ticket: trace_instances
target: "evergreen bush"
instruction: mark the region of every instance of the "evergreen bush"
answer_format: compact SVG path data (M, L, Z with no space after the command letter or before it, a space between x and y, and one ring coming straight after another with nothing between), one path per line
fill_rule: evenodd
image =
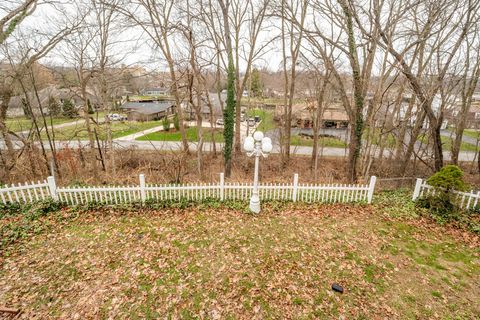
M175 114L173 120L173 122L175 130L178 130L176 131L180 130L180 125L178 115L179 114Z
M73 103L69 100L65 100L64 99L62 108L63 110L63 116L67 117L68 118L73 118L77 116L78 114L76 109Z
M162 125L165 131L169 131L170 127L170 119L169 121L168 117L164 117L162 120Z
M429 209L430 213L436 217L448 220L452 218L457 218L460 211L456 204L455 204L453 191L465 191L468 187L463 178L463 172L458 166L452 165L447 165L427 179L427 183L433 187L435 191L434 194L418 201L419 206Z

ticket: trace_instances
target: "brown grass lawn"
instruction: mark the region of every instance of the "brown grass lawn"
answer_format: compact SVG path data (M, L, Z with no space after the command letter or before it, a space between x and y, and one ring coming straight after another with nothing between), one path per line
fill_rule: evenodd
M374 206L268 204L259 216L244 213L240 207L213 206L199 206L183 209L146 210L142 212L107 208L79 213L77 217L51 227L48 232L43 232L5 248L0 275L0 305L22 309L21 318L104 319L172 318L193 319L302 319L325 318L359 319L474 318L480 314L480 254L478 238L471 233L457 231L408 214L409 207L396 208L388 199ZM345 287L345 294L334 293L330 287L334 281Z

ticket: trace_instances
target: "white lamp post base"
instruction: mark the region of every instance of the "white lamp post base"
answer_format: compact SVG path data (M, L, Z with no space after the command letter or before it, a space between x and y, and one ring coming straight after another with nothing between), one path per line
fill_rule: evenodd
M253 190L251 198L249 207L252 212L257 214L261 211L258 189L259 160L260 156L267 157L272 150L272 143L270 138L264 136L262 132L256 131L252 137L250 136L245 139L244 144L244 148L248 156L255 156L255 166L254 177Z
M255 213L259 213L260 211L260 200L258 195L252 195L251 200L250 198L250 203L249 207L251 211Z

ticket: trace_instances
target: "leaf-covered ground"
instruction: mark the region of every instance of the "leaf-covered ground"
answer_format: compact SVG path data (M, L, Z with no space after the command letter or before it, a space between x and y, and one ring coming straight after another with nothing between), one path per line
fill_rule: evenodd
M0 273L0 305L22 309L21 318L59 318L68 319L107 318L124 319L153 318L192 319L304 319L323 318L362 319L407 318L475 318L480 312L480 254L478 238L470 233L456 231L410 215L408 206L399 208L392 199L384 199L373 206L269 204L259 216L246 215L241 209L201 206L185 209L148 210L137 212L106 209L82 213L76 218L7 248ZM345 287L343 295L333 292L330 285L335 282Z

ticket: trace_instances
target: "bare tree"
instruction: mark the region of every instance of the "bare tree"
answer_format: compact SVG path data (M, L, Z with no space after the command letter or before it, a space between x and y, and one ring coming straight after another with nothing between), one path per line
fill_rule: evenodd
M13 168L16 162L16 153L14 145L11 138L15 133L8 130L6 123L7 111L12 95L14 94L13 89L15 84L26 76L33 65L49 53L69 34L74 30L76 30L83 19L82 15L66 16L56 22L59 24L48 33L43 34L36 30L18 31L18 36L13 37L2 44L3 48L3 52L2 56L11 56L14 44L18 46L23 43L25 49L15 59L10 61L10 67L7 74L2 75L1 79L0 88L1 103L0 108L0 133L5 142L7 150L6 162L7 164L7 173Z
M313 14L325 17L331 24L330 30L326 30L318 24L316 18L306 29L305 33L312 50L321 56L326 67L332 72L333 82L349 118L350 126L350 139L348 157L348 180L357 181L358 170L364 127L364 115L365 97L369 87L373 64L377 49L377 44L375 40L368 40L358 44L355 9L351 3L346 1L317 1L312 4ZM341 65L343 58L347 60L349 67L349 77L351 82L345 82L346 77L342 74ZM353 98L348 87L350 83L353 88ZM375 26L370 26L370 32L375 33Z
M150 39L161 52L167 63L171 81L170 88L175 100L176 110L179 119L179 123L182 139L182 143L184 152L188 152L189 148L185 128L181 94L179 89L181 80L177 71L177 64L175 60L172 44L174 43L176 38L173 32L178 29L174 22L177 17L175 16L176 12L175 7L176 1L172 0L154 1L156 0L136 0L134 1L123 1L121 5L116 6L116 9L147 34Z
M288 164L290 157L290 146L292 117L292 109L295 91L297 61L299 57L301 45L304 33L304 25L307 13L308 1L302 0L294 0L289 2L282 0L280 13L281 23L282 60L284 80L284 88L283 103L284 107L283 128L281 135L282 161L284 166ZM287 44L289 49L287 53Z
M92 80L95 74L96 62L96 58L97 54L93 47L93 42L97 33L96 29L91 28L88 24L64 40L65 46L62 55L66 61L73 66L80 90L80 94L83 101L82 114L87 132L90 147L95 158L97 151L93 124L89 114L89 103L94 103L90 100L90 96L88 93L89 86L92 86ZM98 167L97 162L95 159L92 163L93 173L95 178L98 177ZM102 152L99 148L97 152Z
M458 164L459 153L462 141L466 123L466 119L471 106L475 90L479 82L480 74L480 57L479 50L480 48L478 38L478 28L475 29L471 37L467 37L465 43L466 44L464 60L464 71L461 77L461 88L460 92L461 100L461 105L457 120L455 123L455 138L451 148L452 157L452 161L454 164Z
M0 21L0 45L4 42L8 36L12 34L17 26L28 16L32 14L35 10L37 6L38 0L28 0L24 1L19 1L16 3L10 3L0 4L0 14L2 14Z
M400 69L407 79L419 103L423 114L418 117L417 121L427 117L433 141L434 157L434 164L435 170L439 170L443 165L443 152L440 131L444 115L433 107L433 101L444 82L452 62L473 24L477 23L479 18L478 12L479 2L474 0L464 1L437 1L433 3L426 1L414 2L404 1L401 6L391 7L386 7L384 1L378 1L373 9L376 13L372 18L376 25L382 42L382 47L389 52L397 62ZM441 63L429 81L425 81L426 74L417 75L407 60L413 50L422 44L426 44L426 50L431 50L428 54L437 56ZM399 26L405 26L412 22L410 17L414 17L413 23L420 26L418 33L409 28L406 39L402 44L395 35L402 37L404 33L399 31ZM410 159L415 143L410 143L405 156L403 169L405 173L406 165ZM396 14L389 14L387 21L382 21L378 13L386 10L392 10ZM429 14L426 24L415 19L425 19L424 15L418 14L425 11ZM364 33L372 38L376 36L363 28ZM416 135L410 138L416 140ZM413 55L413 60L417 56Z

